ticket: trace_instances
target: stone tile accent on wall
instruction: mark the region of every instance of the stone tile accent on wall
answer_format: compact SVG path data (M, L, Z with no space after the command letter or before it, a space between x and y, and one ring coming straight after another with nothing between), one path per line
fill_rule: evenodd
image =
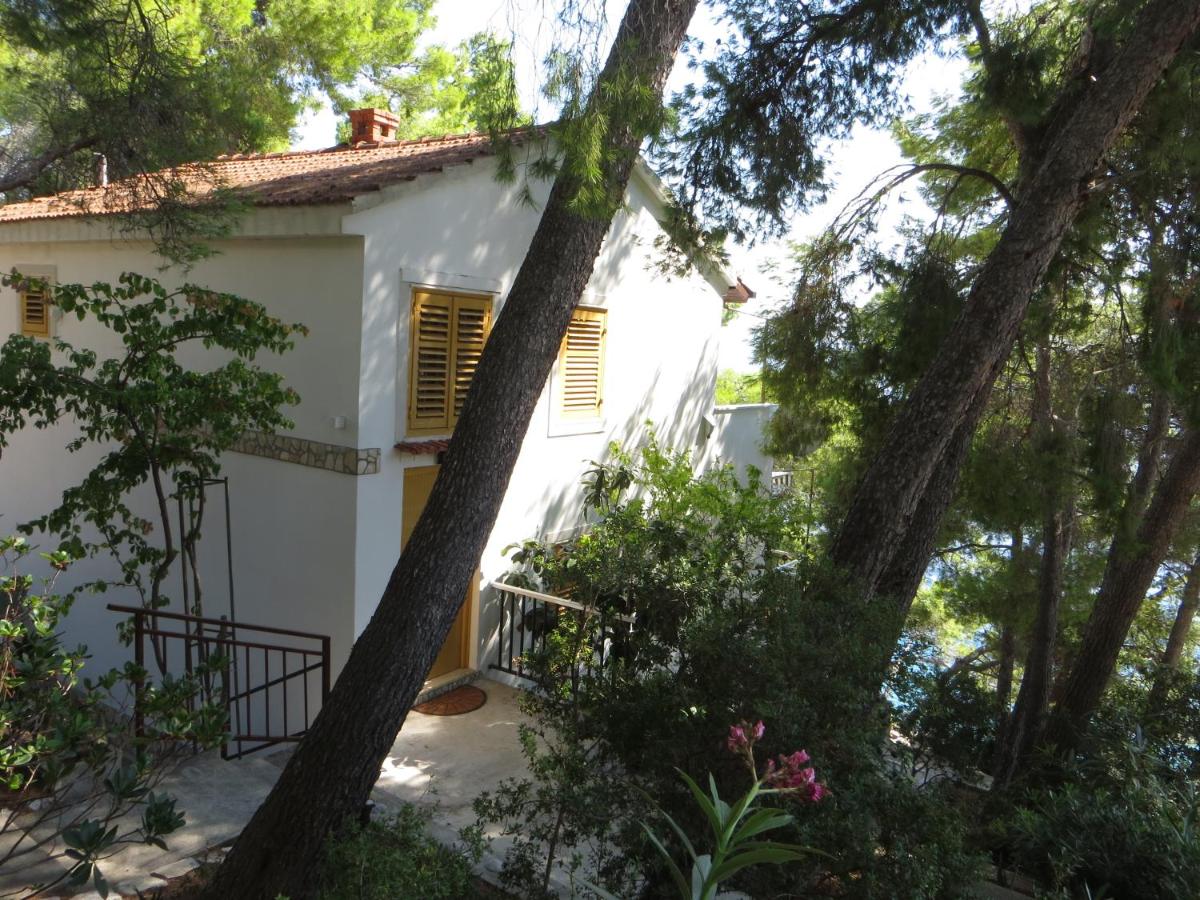
M287 435L246 431L231 449L237 452L264 457L350 475L370 475L379 472L380 448L368 448L362 449L310 440Z

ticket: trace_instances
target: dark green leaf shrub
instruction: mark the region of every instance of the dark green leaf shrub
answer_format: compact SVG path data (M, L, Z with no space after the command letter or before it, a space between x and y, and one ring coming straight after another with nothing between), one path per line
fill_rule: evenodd
M994 695L973 675L969 666L956 670L941 663L939 648L921 634L908 631L902 637L895 652L888 687L888 698L893 708L894 726L908 746L913 775L926 779L953 772L966 779L988 771L995 747L996 703Z
M645 809L636 799L643 791L689 835L706 827L676 770L700 780L713 773L721 795L741 795L746 775L725 750L730 724L761 719L773 723L760 749L771 757L803 746L819 761L831 796L817 807L797 808L783 797L773 799L795 819L779 838L828 852L786 867L756 868L743 872L736 886L755 896L786 896L831 890L848 897L948 898L968 895L979 861L966 847L963 817L945 791L920 791L898 774L884 752L888 715L876 685L888 665L895 622L879 605L865 609L837 579L802 556L789 500L743 485L728 468L695 478L688 459L649 447L637 463L618 454L614 465L597 467L588 483L597 520L583 535L557 547L525 543L516 556L521 578L550 593L569 594L604 616L558 618L546 653L526 659L544 690L529 693L526 706L541 731L562 739L536 748L545 756L515 803L484 810L513 824L528 814L550 824L575 813L577 806L554 807L555 785L571 781L580 747L588 748L587 778L614 783L614 804L588 806L587 815L604 825L590 836L619 848L624 870L601 872L601 886L620 896L661 896L670 879L636 821ZM540 835L523 852L544 867L549 842ZM609 664L590 673L583 665L602 646ZM613 626L614 614L637 616L632 630ZM781 567L779 553L800 557Z
M457 850L442 845L428 834L426 816L414 806L405 805L393 816L350 827L327 851L318 900L467 900L479 896L471 868L480 856L478 847Z
M1200 897L1200 840L1196 837L1200 800L1194 783L1171 777L1146 752L1136 748L1122 758L1110 757L1104 771L1096 759L1060 786L1035 790L1007 824L1007 836L1015 864L1071 897L1109 897L1118 900Z

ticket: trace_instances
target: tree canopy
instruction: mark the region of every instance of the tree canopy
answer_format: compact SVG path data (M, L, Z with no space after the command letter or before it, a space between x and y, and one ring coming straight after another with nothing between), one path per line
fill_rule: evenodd
M433 0L183 0L12 0L0 4L0 62L6 74L0 87L0 194L9 199L91 184L96 153L106 157L109 178L154 171L179 162L211 159L222 153L285 150L300 113L324 100L340 111L366 100L391 104L403 120L405 136L463 129L475 123L475 109L490 88L510 77L502 42L481 34L455 49L419 46L420 37L434 24Z

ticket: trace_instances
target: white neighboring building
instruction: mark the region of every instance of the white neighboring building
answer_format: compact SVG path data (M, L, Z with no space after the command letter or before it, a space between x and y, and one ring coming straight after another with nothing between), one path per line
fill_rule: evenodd
M539 219L538 210L520 202L517 187L498 182L487 138L467 136L403 143L382 140L387 117L361 110L354 124L366 141L325 151L222 158L194 178L197 193L209 188L211 176L254 199L235 236L215 243L216 255L198 264L185 280L261 301L275 317L310 327L293 352L262 363L283 373L302 398L291 435L248 435L238 451L226 455L238 621L330 635L334 675L373 612L452 431L456 400L443 361L447 352L465 366L503 304ZM713 399L723 305L747 298L745 286L715 271L667 279L653 267L664 198L655 176L639 164L630 185L626 208L617 215L562 354L536 409L491 539L479 563L480 579L432 675L443 682L483 668L494 658L497 618L485 587L508 568L501 549L522 537L563 533L580 524L580 475L615 442L637 445L650 420L664 446L693 449L697 460L763 464L756 449L761 434L721 438L736 454L706 446L715 423ZM0 207L0 270L43 274L58 282L114 281L124 270L153 275L163 263L146 240L131 240L101 215L112 186ZM52 509L63 489L86 473L91 457L65 452L66 429L20 433L0 460L0 529ZM101 601L131 600L110 595L76 607L69 634L85 638L102 664L126 653L113 640L115 617ZM106 350L93 323L55 317L51 309L49 331L79 346ZM221 584L225 564L223 524L205 531L216 547L204 555L208 583ZM23 322L19 296L0 291L0 337L37 323ZM206 616L226 612L208 593ZM161 275L169 285L185 278L171 269ZM544 202L550 185L540 183L536 200Z

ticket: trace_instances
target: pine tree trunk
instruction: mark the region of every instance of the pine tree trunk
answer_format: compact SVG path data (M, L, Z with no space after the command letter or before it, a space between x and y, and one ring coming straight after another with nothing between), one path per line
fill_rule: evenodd
M1073 749L1097 706L1115 668L1120 650L1136 615L1200 486L1200 428L1189 428L1184 431L1165 471L1154 490L1148 508L1136 533L1119 532L1111 545L1099 594L1085 629L1078 653L1061 687L1047 737L1049 742L1061 749Z
M1052 687L1054 652L1058 628L1058 612L1064 588L1066 560L1069 556L1074 509L1070 490L1065 488L1063 474L1055 471L1045 489L1044 517L1036 615L1017 700L1002 742L994 774L993 788L1002 790L1010 784L1026 760L1044 725ZM1048 341L1038 345L1032 411L1032 422L1039 450L1042 454L1054 452L1057 423L1054 413L1052 390L1053 360Z
M282 893L294 900L312 896L321 852L328 836L362 809L387 754L452 624L500 507L537 399L542 391L575 307L587 284L616 209L621 203L644 133L645 110L633 121L629 111L651 97L658 101L698 0L631 0L591 102L602 103L608 130L606 145L615 154L599 163L610 207L606 215L578 213L572 203L579 185L570 175L585 166L570 146L528 251L487 344L434 489L369 624L357 640L329 698L268 797L238 839L204 894L205 898L271 900ZM632 102L627 93L630 79L645 90Z
M1005 745L1006 737L1011 721L1010 709L1016 654L1016 646L1014 630L1010 624L1001 627L999 645L999 657L995 698L996 736L997 757L999 749Z
M1000 629L999 654L995 703L996 707L996 733L993 757L993 769L998 765L1011 721L1012 689L1016 657L1016 637L1015 630L1011 623L1004 623ZM1024 579L1025 555L1023 528L1015 527L1010 534L1010 585L1007 598L1012 609L1018 608Z
M1018 186L1017 201L1002 235L976 279L963 312L899 416L863 478L831 549L832 560L854 578L866 599L877 595L885 573L913 569L897 556L930 545L911 533L913 526L936 529L939 518L920 511L933 476L954 481L958 472L942 471L940 464L959 427L986 397L1011 350L1031 297L1085 198L1087 185L1104 156L1168 65L1200 23L1200 0L1155 0L1139 15L1137 24L1109 64L1082 89L1078 99L1042 144L1045 148L1027 180ZM895 598L903 607L910 598Z
M1004 735L993 783L996 789L1003 789L1011 783L1026 762L1045 724L1053 682L1054 652L1058 629L1058 616L1065 580L1065 564L1070 552L1072 522L1074 517L1074 506L1068 502L1065 508L1050 510L1043 528L1043 546L1038 585L1038 606L1018 697Z
M1155 679L1148 702L1148 708L1152 711L1159 707L1167 692L1170 673L1178 671L1182 656L1197 610L1200 606L1200 556L1197 556L1191 566L1186 580L1181 599Z
M901 629L926 572L937 541L941 521L954 498L962 466L970 449L975 431L987 405L985 401L975 403L965 419L955 431L935 470L911 519L895 554L880 576L875 592L878 596L894 599L898 606L897 629Z
M1178 668L1191 626L1200 603L1200 556L1193 563L1186 581L1180 604L1160 665L1165 669L1172 670Z

